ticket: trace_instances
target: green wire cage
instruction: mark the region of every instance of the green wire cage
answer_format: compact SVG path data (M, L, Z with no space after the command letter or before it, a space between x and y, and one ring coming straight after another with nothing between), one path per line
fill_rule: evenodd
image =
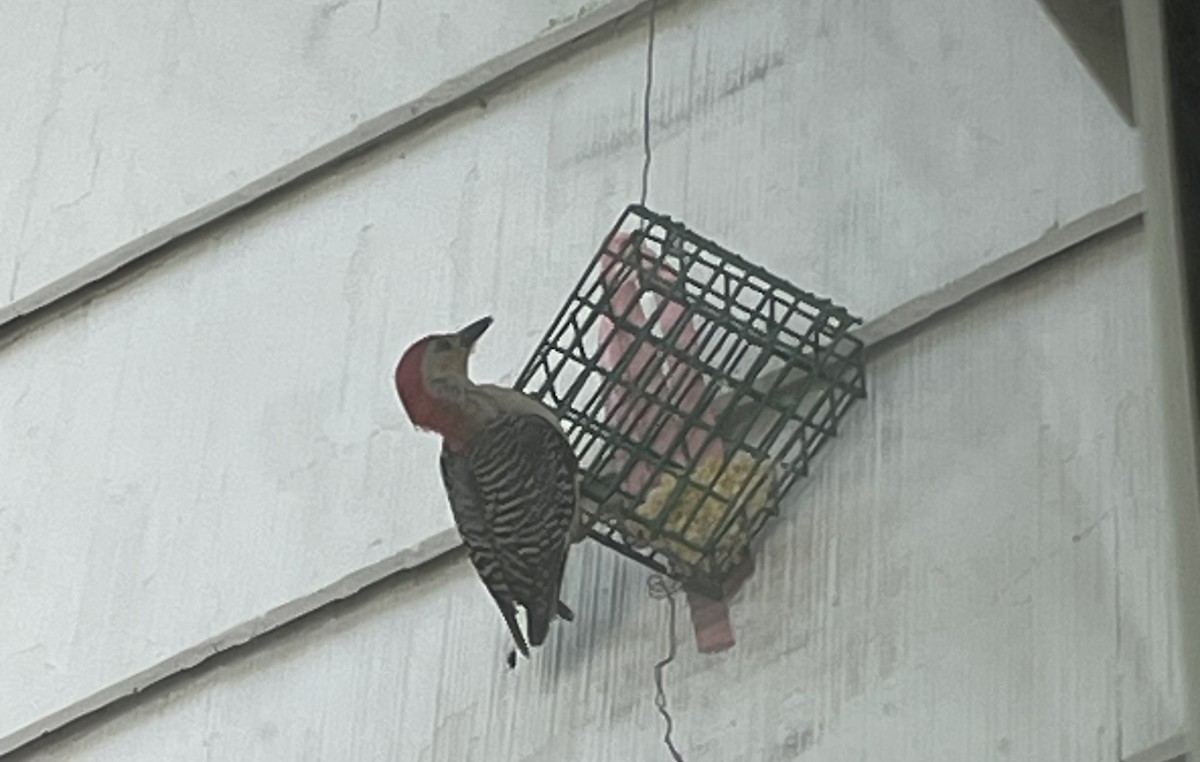
M747 560L750 544L829 438L853 401L866 396L863 345L849 330L860 321L843 308L800 289L663 216L635 204L624 211L514 384L556 411L581 462L581 494L590 537L701 593L719 599L732 570Z

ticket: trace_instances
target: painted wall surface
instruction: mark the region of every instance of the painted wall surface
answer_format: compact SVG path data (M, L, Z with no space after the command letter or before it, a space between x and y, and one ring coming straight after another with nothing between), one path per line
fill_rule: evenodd
M388 0L306 0L302 3L56 1L6 4L0 10L0 91L5 98L0 164L0 301L22 297L126 242L193 210L380 113L590 7L581 1L417 3ZM1114 182L1129 187L1134 153L1125 128L1112 119L1102 97L1035 4L983 0L829 6L793 2L711 10L711 0L688 0L690 23L664 72L674 84L660 111L673 129L692 131L688 143L707 143L709 130L692 130L696 109L708 112L709 122L743 121L757 100L725 97L766 78L762 92L792 101L762 118L760 135L792 158L778 169L792 179L796 209L810 206L812 195L834 193L843 200L832 227L854 220L866 245L895 239L895 219L913 214L969 177L987 176L989 155L1003 149L1017 129L1026 147L1015 166L1065 166L1073 153L1107 157L1082 178L1066 173L1019 197L1019 204L1042 225L1035 209L1056 210L1060 220L1072 218L1073 206L1056 185L1074 182L1102 196ZM569 155L607 159L620 144L634 142L631 89L640 78L633 69L603 83L606 116L575 129L582 145L569 138L557 144ZM820 143L824 125L838 124L860 138L837 149ZM729 206L691 183L688 198L699 212ZM749 176L734 181L742 203L758 204ZM876 189L849 180L874 164L880 172ZM1079 127L1066 156L1052 137ZM963 207L998 201L965 193L956 199ZM934 244L934 230L916 229L912 243ZM901 198L878 206L858 196ZM921 193L896 193L909 183L922 187ZM757 140L741 149L757 154ZM713 24L713 12L730 17Z
M1148 549L1162 540L1157 393L1148 346L1145 238L1127 230L1014 282L882 356L873 364L872 396L857 411L766 537L758 554L760 568L732 606L739 644L723 655L697 655L684 615L680 659L667 670L667 692L681 749L688 760L1045 760L1111 762L1138 751L1146 717L1133 703L1155 705L1164 727L1178 722L1178 695L1163 660L1160 624L1140 617L1148 609L1166 615L1165 560ZM667 604L646 598L644 570L589 542L569 565L566 599L579 613L574 625L556 625L546 648L511 674L501 664L507 637L489 599L462 558L437 563L354 607L311 621L162 692L67 741L23 759L222 760L662 760L661 721L654 709L651 667L666 652Z
M0 348L0 460L8 476L0 482L0 608L14 623L0 629L0 737L265 611L423 541L450 524L434 466L436 440L409 429L388 380L397 355L415 337L491 312L501 319L476 357L480 377L509 381L610 224L637 192L645 36L637 29L532 79L477 111L457 115L176 251L131 281ZM1034 3L946 0L819 7L790 0L690 1L661 15L651 203L810 289L837 299L869 319L1038 237L1044 230L1137 191L1136 142ZM1146 684L1160 685L1157 642L1145 658Z
M580 0L490 1L452 0L427 3L400 0L282 0L267 2L168 0L42 0L0 3L0 91L4 104L0 122L0 305L28 294L130 240L227 194L368 119L419 95L451 77L523 43L592 4Z

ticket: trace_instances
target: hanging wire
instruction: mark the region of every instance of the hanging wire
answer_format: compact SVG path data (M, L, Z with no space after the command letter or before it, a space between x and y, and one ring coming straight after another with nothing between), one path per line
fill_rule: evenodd
M672 737L673 719L667 708L667 700L664 685L664 669L676 659L677 651L676 623L677 609L675 595L680 589L680 583L661 574L654 574L648 580L648 590L650 598L656 600L667 600L669 608L669 628L668 653L664 658L655 663L653 672L656 691L655 704L666 725L663 740L675 762L685 762L683 756L675 746ZM657 0L649 0L649 12L642 122L643 140L643 162L641 180L640 205L645 207L648 195L649 175L652 157L651 140L651 120L650 113L653 79L654 47L656 32L656 20Z
M650 0L649 9L648 36L645 71L646 71L643 105L642 125L643 131L643 152L644 156L641 181L640 203L643 207L647 204L649 175L652 156L650 139L651 127L650 113L653 78L654 47L656 32L656 18L657 0Z
M686 762L672 740L673 719L668 710L663 677L664 669L675 659L677 652L676 623L676 602L675 595L681 587L679 583L660 574L654 574L648 580L648 587L650 598L657 600L667 599L669 606L669 644L667 656L654 665L654 677L656 688L655 705L665 721L666 727L663 739L675 762Z

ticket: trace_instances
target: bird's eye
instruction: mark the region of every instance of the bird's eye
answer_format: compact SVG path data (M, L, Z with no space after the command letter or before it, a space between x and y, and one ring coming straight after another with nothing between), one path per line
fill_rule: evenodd
M450 349L451 347L449 340L444 338L439 338L441 339L436 340L434 345L436 350L441 351L445 351Z

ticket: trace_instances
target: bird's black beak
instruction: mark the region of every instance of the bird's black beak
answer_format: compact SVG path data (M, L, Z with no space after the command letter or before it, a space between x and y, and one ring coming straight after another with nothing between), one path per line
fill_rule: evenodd
M470 347L483 335L493 322L493 318L489 316L484 317L475 321L462 329L458 332L458 336L463 346Z

